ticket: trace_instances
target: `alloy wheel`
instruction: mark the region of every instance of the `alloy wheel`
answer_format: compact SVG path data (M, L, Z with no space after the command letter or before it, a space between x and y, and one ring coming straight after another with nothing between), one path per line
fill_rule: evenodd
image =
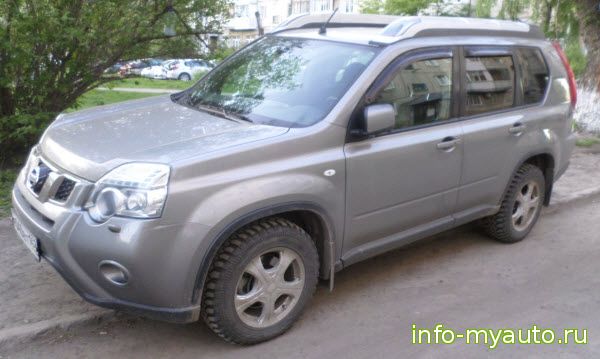
M304 263L296 252L288 248L276 248L260 254L248 263L238 281L234 302L235 308L239 317L246 325L256 328L263 328L271 326L277 323L287 316L297 303L304 289L305 277Z
M512 217L512 221L514 228L518 231L524 231L532 223L540 207L541 201L541 196L538 184L534 181L529 181L523 185L517 194L513 208Z

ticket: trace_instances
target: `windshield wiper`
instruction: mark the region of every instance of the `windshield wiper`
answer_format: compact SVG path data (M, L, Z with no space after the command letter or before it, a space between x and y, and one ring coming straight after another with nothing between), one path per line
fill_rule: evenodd
M237 122L241 121L245 121L253 123L253 121L248 117L244 115L238 114L234 114L228 113L225 109L220 107L203 104L199 104L194 107L200 110L211 113L228 120Z
M236 113L229 113L224 109L222 109L223 115L227 117L229 119L246 121L252 123L254 122L247 116L242 114Z

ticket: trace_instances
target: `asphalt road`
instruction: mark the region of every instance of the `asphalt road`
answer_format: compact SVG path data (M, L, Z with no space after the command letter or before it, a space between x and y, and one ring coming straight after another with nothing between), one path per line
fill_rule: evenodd
M143 358L166 357L190 358L357 358L450 357L454 358L509 357L556 357L575 358L600 357L600 199L589 199L544 213L535 229L525 241L512 245L504 245L487 239L472 226L465 226L421 242L414 246L386 254L350 267L338 274L334 291L330 294L323 282L313 301L299 322L285 335L269 342L249 347L236 346L224 343L202 324L180 325L167 324L121 315L111 322L93 324L65 331L58 330L44 335L31 342L0 352L0 358L52 357L57 358ZM497 328L528 328L535 324L541 327L554 329L573 328L588 329L588 345L518 345L501 344L494 351L481 344L411 344L411 327L413 323L420 327L432 327L437 323L457 329L472 327Z

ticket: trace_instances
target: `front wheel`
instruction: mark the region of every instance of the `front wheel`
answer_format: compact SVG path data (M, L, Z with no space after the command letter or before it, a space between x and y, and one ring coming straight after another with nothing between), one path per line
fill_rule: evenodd
M319 268L318 256L314 243L308 234L294 223L281 218L272 218L259 221L244 228L229 238L216 255L211 267L203 295L202 311L205 321L212 330L227 341L242 344L252 344L264 341L280 335L292 326L313 294L316 287Z
M507 243L512 243L520 241L526 237L537 221L543 205L545 196L545 179L540 169L534 165L528 164L523 164L515 174L505 195L498 213L492 216L487 217L482 220L483 226L489 236L499 241Z

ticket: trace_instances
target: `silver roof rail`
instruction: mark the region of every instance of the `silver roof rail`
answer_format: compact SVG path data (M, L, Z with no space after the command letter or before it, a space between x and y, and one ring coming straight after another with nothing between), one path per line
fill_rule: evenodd
M343 14L337 13L331 20L327 27L329 28L342 27L376 27L383 28L399 18L396 16L361 14ZM290 30L309 28L320 28L322 24L326 22L331 15L331 13L324 13L315 15L301 14L288 18L272 31L271 32L272 34Z
M522 22L502 20L456 17L410 16L397 16L362 14L336 14L328 25L328 28L345 27L377 27L383 29L377 41L389 38L382 43L390 43L408 38L436 36L505 36L536 39L544 39L545 35L538 26ZM301 14L287 19L270 33L274 34L291 30L310 28L318 29L330 17L330 13L313 15Z

